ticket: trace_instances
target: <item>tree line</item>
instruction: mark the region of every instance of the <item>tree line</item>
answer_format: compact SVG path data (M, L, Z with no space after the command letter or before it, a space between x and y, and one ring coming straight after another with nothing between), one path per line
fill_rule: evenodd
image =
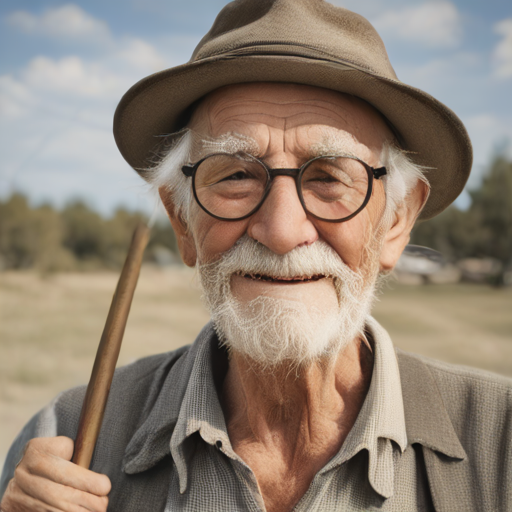
M28 200L23 194L15 193L0 203L0 269L28 269L32 268L45 272L75 270L118 269L122 266L136 225L141 221L148 222L147 216L141 212L133 212L119 207L108 219L101 215L83 201L79 200L71 202L60 211L49 205L31 207ZM176 239L169 222L161 221L152 227L150 240L145 255L146 260L156 260L163 250L177 255Z
M50 205L31 207L26 197L17 192L7 199L0 202L0 269L23 269L34 268L42 271L81 270L104 268L119 269L123 263L134 227L140 220L148 221L142 212L132 212L120 207L112 216L105 218L81 200L73 201L59 211ZM411 243L427 246L440 251L448 261L457 261L464 258L493 258L500 262L504 273L512 265L512 162L504 156L498 156L493 159L479 187L469 191L472 205L464 211L452 206L433 219L417 224L411 236ZM158 254L164 249L177 255L176 239L169 222L160 222L154 226L145 259L157 259Z
M501 285L506 271L512 270L512 161L504 156L496 156L487 169L479 186L469 191L471 198L471 206L464 211L452 206L436 217L428 221L418 223L412 232L411 243L427 246L440 251L448 261L454 262L466 258L493 258L499 262L501 270L496 277L497 285Z

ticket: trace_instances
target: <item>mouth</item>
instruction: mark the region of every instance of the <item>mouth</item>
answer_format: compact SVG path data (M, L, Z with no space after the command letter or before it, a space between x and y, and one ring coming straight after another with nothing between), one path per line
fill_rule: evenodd
M260 281L286 284L303 283L318 281L325 278L330 277L323 274L317 274L309 276L295 276L291 277L271 276L263 274L257 274L238 272L237 275L255 281Z

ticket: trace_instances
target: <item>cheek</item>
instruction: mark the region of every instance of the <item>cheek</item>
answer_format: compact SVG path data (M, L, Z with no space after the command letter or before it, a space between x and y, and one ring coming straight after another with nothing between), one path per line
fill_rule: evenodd
M195 244L198 249L198 262L201 264L210 262L216 260L220 255L228 250L243 236L247 229L247 221L229 222L221 221L213 218L201 211L197 215L195 220L193 229Z
M370 221L375 228L382 217L384 213L386 205L386 196L384 188L384 183L380 180L374 180L373 185L372 195L369 202L366 207L365 210L368 214Z
M347 265L356 272L363 262L363 258L365 243L367 239L365 232L367 232L367 222L362 221L363 211L359 215L347 222L339 224L328 224L324 226L318 227L321 238L331 246L338 254L346 265Z
M320 235L340 256L345 263L353 270L358 270L365 262L364 258L367 254L365 249L373 236L385 209L385 197L381 182L376 182L371 198L365 209L352 219L346 222L338 224L334 223L322 223L316 226Z

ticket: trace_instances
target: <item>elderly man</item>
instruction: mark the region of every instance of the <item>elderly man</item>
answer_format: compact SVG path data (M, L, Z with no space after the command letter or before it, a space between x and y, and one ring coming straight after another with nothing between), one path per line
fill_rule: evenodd
M158 189L175 231L184 263L196 266L212 318L192 346L139 361L117 371L91 471L72 465L71 460L84 388L64 392L27 425L13 445L4 469L2 510L95 510L135 511L335 511L487 511L512 509L511 464L511 382L504 378L396 352L386 332L369 316L378 276L394 268L417 218L430 218L449 205L465 185L471 162L470 144L462 124L450 110L429 96L397 81L378 35L364 18L319 0L237 0L223 10L188 64L146 78L129 91L118 106L114 129L119 147L127 161ZM155 152L155 136L172 133Z

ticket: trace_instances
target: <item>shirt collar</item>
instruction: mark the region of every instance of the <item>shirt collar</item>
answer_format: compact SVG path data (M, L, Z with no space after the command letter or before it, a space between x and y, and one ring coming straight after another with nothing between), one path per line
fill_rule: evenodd
M364 403L353 427L349 433L339 452L322 471L327 471L351 458L364 449L368 450L369 458L369 481L374 490L387 499L393 494L394 480L393 441L402 453L407 446L407 437L401 385L398 365L393 345L388 334L373 318L369 317L366 322L366 332L373 341L374 362L371 383Z
M213 446L220 442L223 452L232 458L240 460L233 450L228 435L224 416L219 399L214 377L214 363L222 364L222 355L227 371L227 360L225 354L220 354L218 339L214 332L211 332L209 337L199 344L195 360L174 431L170 440L170 449L177 468L180 485L180 492L184 493L187 486L187 455L184 441L193 434L197 432L205 442Z
M392 496L394 484L393 442L402 453L408 444L419 443L455 458L463 459L466 455L457 437L431 374L421 360L402 361L399 368L394 348L388 334L373 318L368 317L366 330L374 342L374 364L371 383L366 399L355 423L339 452L321 471L325 472L348 460L365 448L369 454L369 481L375 491L386 498ZM151 468L171 453L179 474L180 492L185 492L187 485L186 451L182 442L197 431L204 441L212 445L221 440L222 451L233 459L240 460L231 447L214 380L213 359L219 341L210 322L201 332L193 345L187 350L182 350L179 360L168 371L168 364L161 369L163 379L155 381L160 390L149 408L146 418L127 446L122 469L131 475ZM400 378L401 372L406 383L402 390Z
M192 346L182 349L178 359L174 358L164 361L159 371L163 374L160 380L156 374L153 388L151 396L157 397L149 401L147 409L143 411L144 421L135 433L126 448L123 461L123 470L128 474L135 474L150 469L166 456L170 454L170 440L177 423L184 399L192 379L193 370L199 363L203 347L210 344L210 340L215 336L211 322L203 328Z
M399 366L402 382L403 397L408 441L411 444L417 443L459 461L466 459L467 455L455 431L434 378L427 365L417 356L412 356L397 349Z

